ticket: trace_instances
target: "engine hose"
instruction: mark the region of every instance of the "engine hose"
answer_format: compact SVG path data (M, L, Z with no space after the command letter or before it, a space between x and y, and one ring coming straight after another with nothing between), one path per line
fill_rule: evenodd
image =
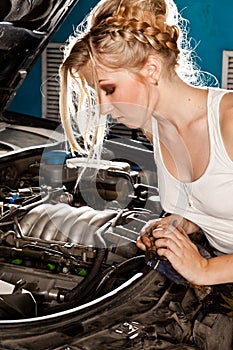
M144 269L145 273L150 271L149 270L145 265L145 255L139 255L141 256L136 256L126 260L119 264L111 267L111 269L107 271L105 271L104 275L99 283L95 288L95 293L94 297L97 297L101 294L99 293L104 294L110 291L111 290L111 286L107 288L106 287L106 283L111 281L109 280L115 276L113 275L121 274L122 276L125 272L130 271L131 273L133 269ZM114 279L113 282L114 284Z
M110 221L109 221L97 230L94 237L96 245L97 245L97 253L96 258L90 271L87 277L78 285L64 295L64 300L65 302L74 300L76 304L82 301L83 301L86 296L92 288L92 283L91 283L98 273L106 256L108 250L106 246L106 244L102 236L103 233L111 226L112 222Z

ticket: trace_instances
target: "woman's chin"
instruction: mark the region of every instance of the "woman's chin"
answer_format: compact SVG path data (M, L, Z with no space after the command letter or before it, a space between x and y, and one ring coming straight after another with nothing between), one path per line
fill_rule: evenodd
M125 117L117 117L116 119L118 123L124 124L125 126L131 129L137 129L141 127L141 126L133 124L131 124L131 123L127 121Z
M127 121L121 120L122 121L117 121L122 124L123 124L127 127L131 129L137 129L140 127L138 126L137 125L128 123Z

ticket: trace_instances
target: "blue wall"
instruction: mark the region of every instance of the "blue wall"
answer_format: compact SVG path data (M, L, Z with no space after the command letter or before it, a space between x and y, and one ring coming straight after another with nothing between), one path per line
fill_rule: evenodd
M190 19L190 36L195 39L196 43L199 43L196 50L198 57L197 62L201 69L209 72L216 76L221 86L222 62L222 50L233 50L233 21L232 23L233 15L233 0L221 0L221 3L217 0L177 0L176 2L178 7L184 18Z
M207 71L216 76L221 86L222 52L224 50L233 50L233 37L232 33L233 29L232 19L233 11L233 1L225 0L221 0L221 4L216 0L176 0L176 3L183 16L190 21L190 35L198 44L196 51L198 64L202 70ZM41 62L38 60L12 102L8 109L15 111L40 117L41 115ZM74 29L87 13L99 0L80 0L59 30L54 36L51 41L64 42Z

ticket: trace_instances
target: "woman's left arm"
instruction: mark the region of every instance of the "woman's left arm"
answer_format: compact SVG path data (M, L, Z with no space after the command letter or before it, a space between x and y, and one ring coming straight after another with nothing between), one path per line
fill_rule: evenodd
M223 98L220 107L220 127L223 141L224 145L229 157L233 162L233 92L228 92Z
M157 253L162 256L166 257L170 262L175 270L178 272L191 283L197 285L211 285L223 283L233 283L233 254L206 259L200 254L195 244L190 239L186 233L182 228L178 229L174 227L172 231L169 231L158 228L153 230L153 235L155 239L155 244L157 248Z

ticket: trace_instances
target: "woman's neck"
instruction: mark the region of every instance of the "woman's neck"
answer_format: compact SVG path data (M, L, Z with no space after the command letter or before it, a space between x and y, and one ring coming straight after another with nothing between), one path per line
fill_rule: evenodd
M197 119L207 114L207 100L208 90L205 88L198 88L187 84L178 77L173 80L161 80L159 83L159 97L156 107L155 105L154 117L162 124L167 121L174 125L178 130L187 127Z

